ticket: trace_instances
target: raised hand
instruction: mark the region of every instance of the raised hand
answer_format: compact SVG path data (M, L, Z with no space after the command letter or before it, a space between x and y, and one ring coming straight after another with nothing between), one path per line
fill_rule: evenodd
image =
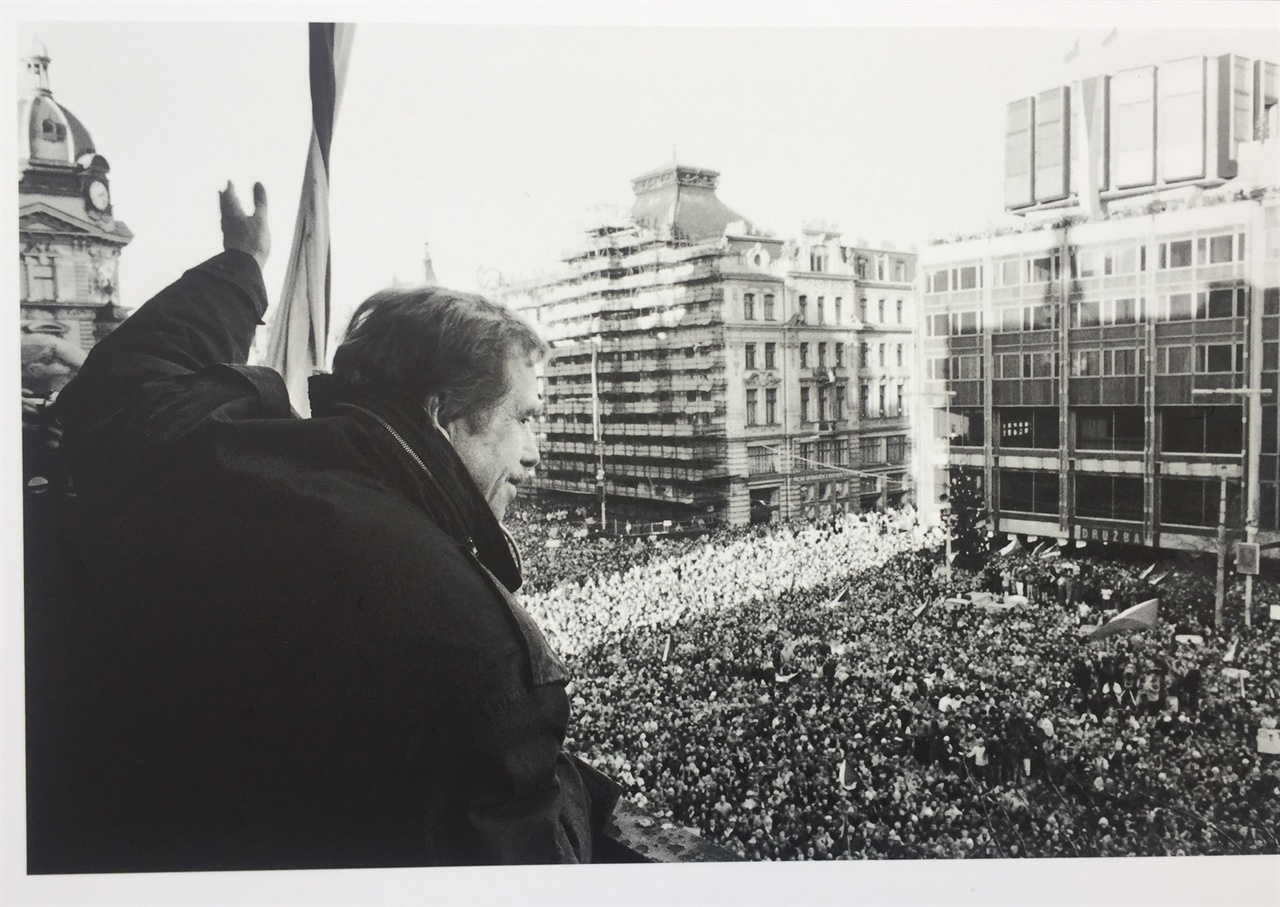
M260 182L253 184L254 210L253 215L247 215L242 208L232 183L228 181L226 188L219 193L224 250L239 250L249 253L257 262L260 268L264 268L269 254L271 242L267 214L267 202L265 189Z

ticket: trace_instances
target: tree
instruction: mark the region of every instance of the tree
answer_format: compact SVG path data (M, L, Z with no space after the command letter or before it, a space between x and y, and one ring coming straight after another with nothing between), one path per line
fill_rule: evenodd
M951 469L949 479L949 509L948 522L955 567L978 572L985 563L989 548L987 533L988 513L980 484L980 475L961 469Z

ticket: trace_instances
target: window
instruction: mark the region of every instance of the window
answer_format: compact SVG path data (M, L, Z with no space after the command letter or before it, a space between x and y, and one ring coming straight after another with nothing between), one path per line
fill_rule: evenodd
M749 473L753 475L774 473L778 472L776 453L767 447L755 445L748 448L749 464Z
M1160 479L1159 485L1160 499L1159 516L1161 524L1193 526L1216 526L1218 522L1221 491L1219 481L1194 478L1165 478ZM1228 483L1228 504L1229 508L1236 489Z
M758 391L754 389L748 389L746 392L746 426L752 426L757 425L757 405Z
M859 409L860 417L867 418L870 416L869 405L869 393L870 395L869 385L865 383L861 383L859 387Z
M900 384L896 386L896 405L895 414L900 417L906 415L905 404L905 392L904 385Z
M1058 413L1056 407L1034 407L1030 408L1010 408L997 411L997 423L999 427L999 443L1002 448L1056 449L1059 445L1059 430Z
M827 263L827 250L823 247L816 247L810 250L810 270L817 272L825 272Z
M886 462L895 465L904 463L906 458L907 442L906 436L900 435L886 438Z
M999 506L1002 511L1029 513L1057 514L1059 509L1059 483L1057 473L1014 470L1000 470L997 476L999 484Z
M1020 379L1024 377L1023 370L1023 355L1016 353L1007 353L998 355L996 366L997 370L994 377L1004 379Z
M958 446L983 447L985 443L984 433L985 421L983 409L944 410L935 410L935 436L942 437L951 434L951 444ZM949 414L951 421L950 429L946 428L945 419Z
M835 396L834 400L832 418L837 421L845 419L846 395L846 386L843 382L835 385Z
M1226 234L1210 237L1201 237L1197 239L1197 265L1227 263L1244 260L1244 233L1239 234Z
M877 281L885 281L886 265L885 257L881 255L877 257L876 265Z
M807 423L812 421L811 404L811 389L807 386L803 386L800 391L801 421Z
M884 438L862 438L861 443L861 464L866 465L874 465L886 462Z
M772 321L776 320L775 313L775 297L771 294L764 294L763 310L764 320L768 321Z
M859 300L859 320L865 323L868 319L868 300L864 297Z
M1024 330L1051 330L1055 328L1057 323L1055 308L1049 304L1039 304L1027 308L1024 320Z
M1143 411L1141 407L1083 407L1074 411L1076 426L1076 450L1141 451L1145 445Z
M842 297L835 297L834 302L834 324L841 324L843 319L842 302Z
M838 369L844 367L844 343L840 342L835 342L835 365Z
M952 313L952 329L951 333L959 335L969 335L981 333L981 313L976 311Z
M1112 317L1110 322L1118 325L1135 324L1140 320L1140 312L1138 300L1130 298L1111 300Z
M33 260L27 260L27 291L29 300L52 300L56 298L53 265L40 263Z
M947 292L949 289L949 283L950 269L943 268L932 272L927 276L927 292L934 293Z
M1197 294L1197 317L1218 318L1243 317L1245 313L1245 287L1210 289L1207 293L1202 291Z
M1140 374L1143 364L1143 351L1132 349L1109 349L1103 351L1103 374L1119 376Z
M882 385L878 389L878 398L877 415L882 418L887 415L886 404L886 387Z
M756 343L746 343L744 347L745 357L745 368L748 370L754 370L756 367Z
M877 345L878 355L878 364L882 369L886 364L886 357L885 344L881 343Z
M1240 454L1242 447L1243 435L1242 408L1239 404L1207 407L1179 406L1162 407L1159 412L1161 451L1176 453L1203 453Z
M1107 276L1131 274L1137 270L1136 266L1138 258L1136 246L1130 245L1106 250L1103 262L1104 272ZM1145 248L1142 248L1143 260L1145 265Z
M855 273L858 278L865 278L867 269L867 259L863 256L857 256L855 264Z
M809 342L802 342L799 347L800 359L800 368L809 368Z
M953 357L950 372L951 377L960 380L981 380L983 376L983 358L979 355L963 355Z
M866 368L870 366L870 345L866 342L862 342L860 345L860 368Z
M1103 268L1103 251L1096 249L1073 249L1071 260L1071 277L1081 279L1101 276Z
M755 320L755 297L753 293L745 293L743 297L743 316L744 320Z
M1022 264L1021 259L1003 260L999 265L999 273L1000 285L1008 287L1017 286L1021 284Z
M1235 371L1243 371L1244 359L1243 344L1208 344L1195 346L1195 373L1229 373Z
M906 272L905 263L899 260L895 260L894 265L894 277L895 281L902 282L906 280Z
M804 324L808 323L808 303L807 296L803 295L798 297L798 304L797 319L798 323Z
M1071 373L1072 377L1095 377L1101 375L1101 352L1097 350L1085 350L1072 353Z
M777 388L769 388L765 390L765 424L774 425L778 424L777 415Z
M1192 263L1192 240L1184 240L1167 242L1159 244L1159 268L1163 270L1190 267Z
M900 299L896 301L896 323L902 324L904 320L904 301Z
M1193 319L1192 294L1188 293L1182 293L1169 295L1165 301L1165 316L1169 321L1189 320Z
M1096 301L1080 301L1072 304L1072 326L1076 328L1087 328L1099 326L1101 321L1100 308L1100 303Z
M1026 283L1043 283L1058 279L1060 275L1060 257L1057 251L1050 255L1029 259L1027 263L1028 270Z
M772 369L776 368L776 343L772 342L766 342L764 348L764 365L765 369Z
M1078 517L1124 520L1141 523L1145 514L1143 499L1143 479L1138 476L1114 476L1077 473L1075 477L1075 512Z
M1024 374L1034 378L1054 377L1056 373L1056 362L1057 354L1049 351L1042 351L1024 355L1024 361L1029 355L1030 363L1029 369L1024 363Z
M885 301L882 297L878 302L878 314L877 323L885 324Z
M818 422L826 422L828 419L828 394L826 386L818 386L817 391Z
M1157 369L1159 374L1190 374L1192 370L1192 348L1188 346L1176 346L1157 349Z
M904 364L904 348L903 344L896 344L896 365L901 368Z

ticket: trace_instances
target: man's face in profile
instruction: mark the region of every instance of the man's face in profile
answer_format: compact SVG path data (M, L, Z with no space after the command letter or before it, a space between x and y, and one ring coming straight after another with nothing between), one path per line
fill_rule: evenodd
M536 436L537 420L542 408L533 363L523 357L508 359L507 370L509 385L506 395L489 413L481 416L478 425L473 427L468 419L459 418L447 427L454 447L496 517L501 521L507 508L517 495L517 487L540 460Z

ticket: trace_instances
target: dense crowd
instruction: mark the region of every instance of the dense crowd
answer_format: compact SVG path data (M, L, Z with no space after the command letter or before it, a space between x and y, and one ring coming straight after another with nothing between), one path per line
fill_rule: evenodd
M850 516L833 523L720 529L696 539L623 541L588 537L565 521L549 549L550 531L533 516L516 525L532 579L525 603L567 656L576 679L573 747L622 782L635 802L671 824L690 828L749 859L1280 853L1280 757L1259 752L1258 737L1280 718L1280 639L1271 620L1223 639L1193 620L1204 613L1204 579L1188 566L1145 567L1074 548L1046 558L1025 550L992 556L982 572L944 575L938 533L922 531L909 511ZM1156 627L1091 643L1081 634L1140 598L1161 598ZM953 601L964 592L985 588L999 593L1019 579L1035 600L1006 611ZM1280 604L1275 582L1258 582L1256 597Z

